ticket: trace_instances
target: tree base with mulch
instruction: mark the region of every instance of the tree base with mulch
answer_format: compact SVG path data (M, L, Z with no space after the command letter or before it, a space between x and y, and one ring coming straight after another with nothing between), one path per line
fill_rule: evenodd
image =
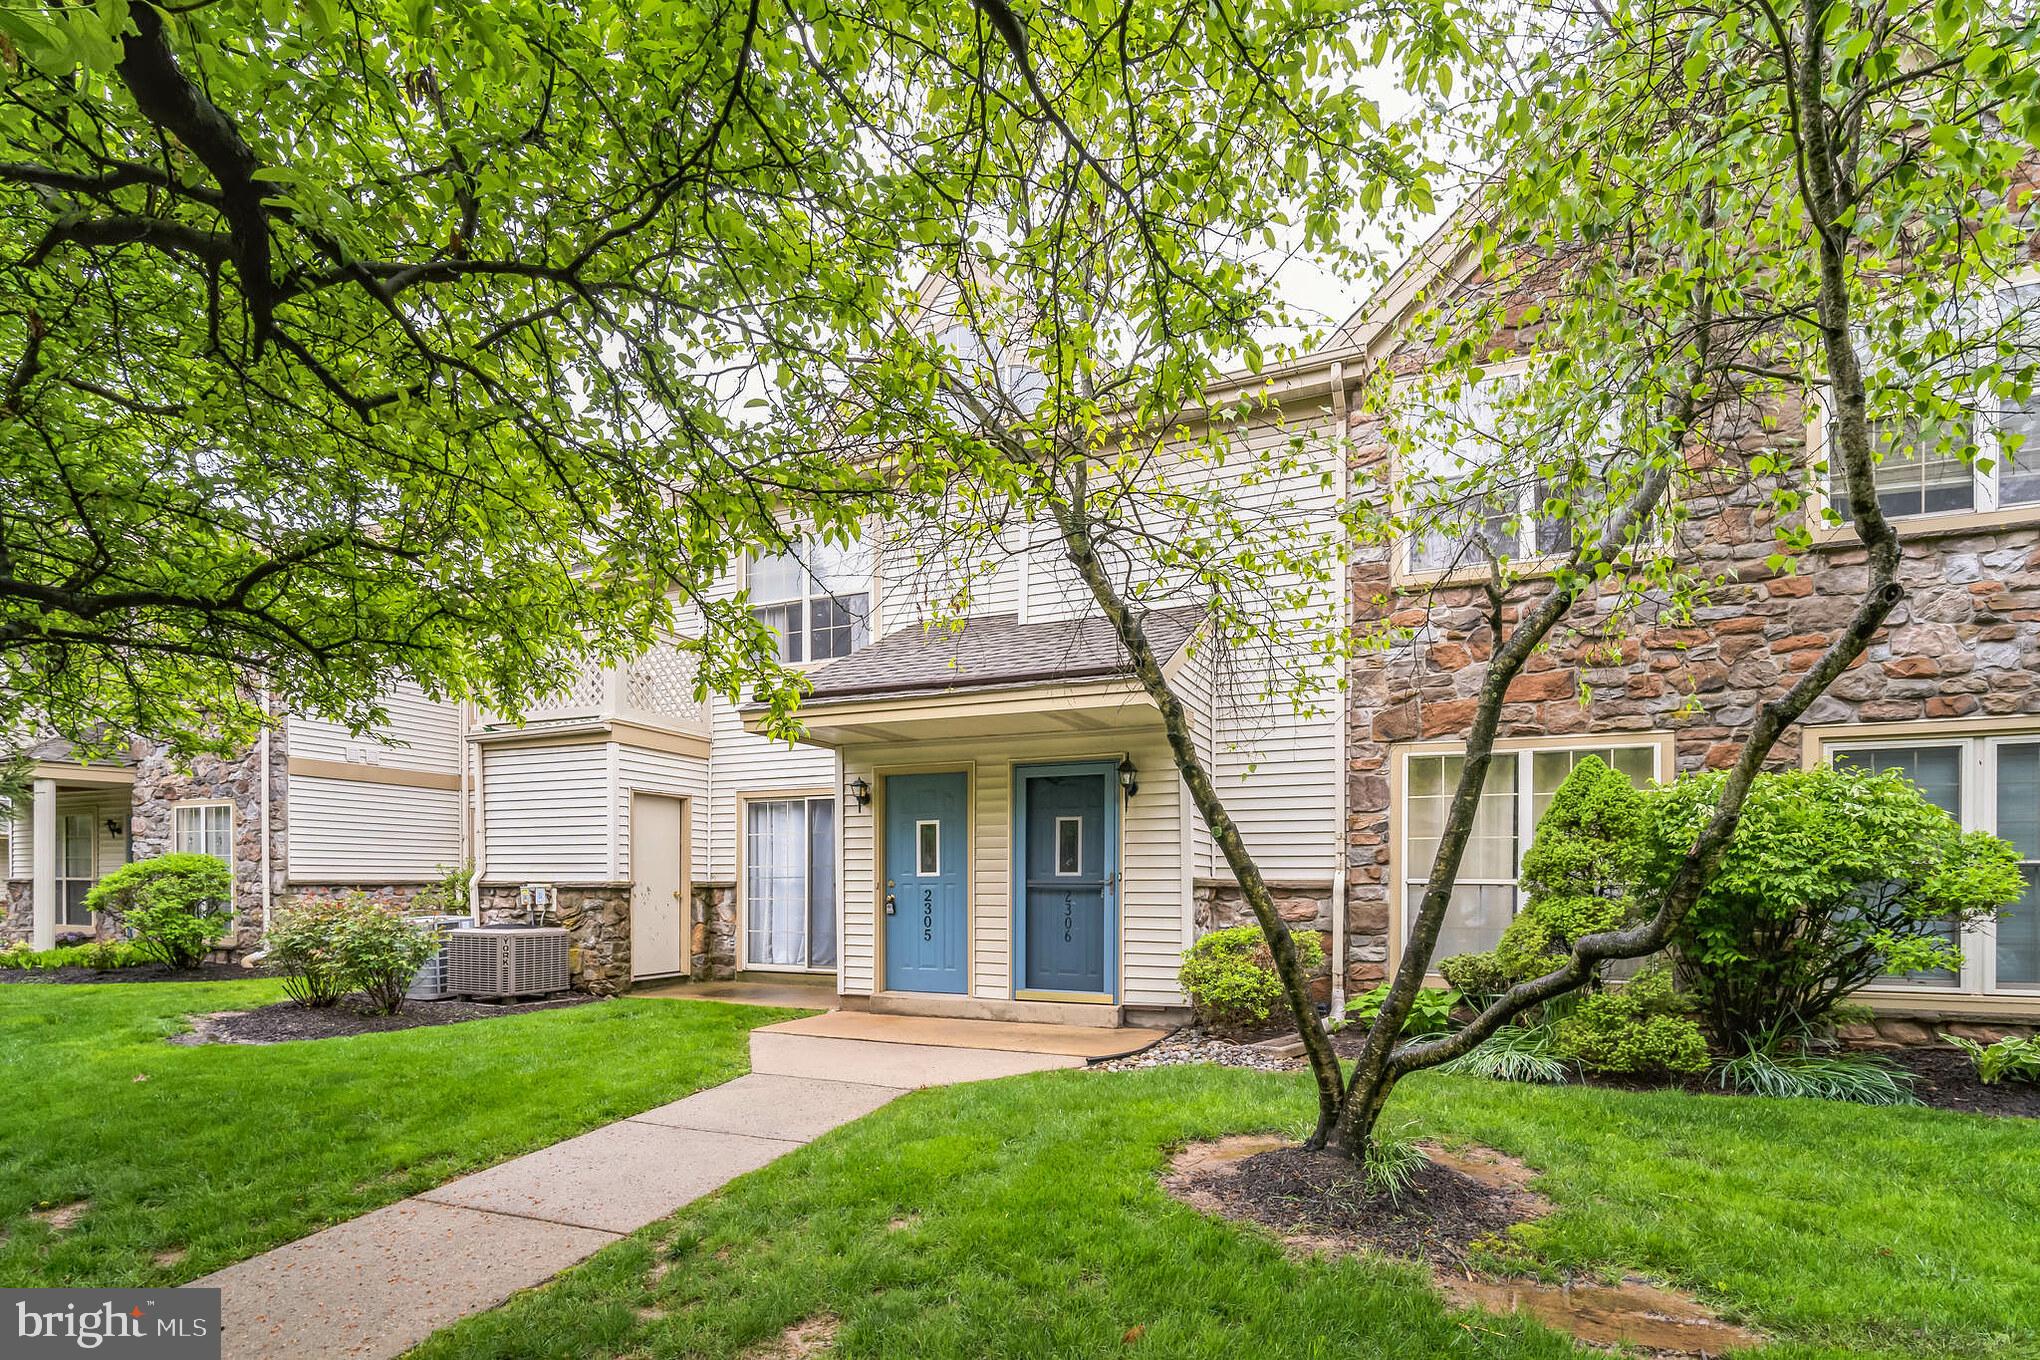
M1373 1186L1349 1158L1304 1149L1278 1137L1233 1137L1184 1149L1175 1157L1163 1183L1170 1193L1204 1213L1269 1228L1288 1245L1308 1252L1377 1254L1428 1264L1436 1284L1455 1304L1530 1315L1591 1345L1628 1347L1655 1356L1703 1357L1763 1344L1764 1335L1725 1322L1691 1296L1630 1275L1611 1282L1567 1279L1555 1285L1531 1278L1482 1274L1468 1258L1479 1249L1505 1241L1512 1227L1552 1212L1552 1204L1528 1188L1531 1170L1517 1160L1487 1149L1448 1150L1424 1145L1426 1157L1405 1185L1394 1191Z
M286 1001L249 1011L212 1013L193 1017L193 1030L171 1037L170 1042L186 1045L214 1043L239 1044L271 1044L395 1031L503 1017L588 1003L599 999L582 993L569 993L563 996L532 1002L501 1004L457 1000L408 1002L396 1015L376 1014L350 999L331 1007L309 1008Z

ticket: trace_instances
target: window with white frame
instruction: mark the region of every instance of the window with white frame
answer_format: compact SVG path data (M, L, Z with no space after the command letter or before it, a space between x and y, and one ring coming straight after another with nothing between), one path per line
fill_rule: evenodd
M1870 433L1875 457L1874 483L1880 508L1894 518L2040 507L2040 390L2023 399L1981 396L1958 418L1915 416L1873 423ZM1984 321L2011 327L2030 315L2032 328L2040 331L2040 283L1999 290L1983 310ZM1826 493L1830 504L1845 522L1851 517L1844 468L1829 451ZM1832 424L1825 408L1822 421Z
M231 804L223 802L178 804L173 810L173 852L211 855L232 865L233 809Z
M870 553L855 545L833 545L810 538L782 553L752 556L747 566L746 585L752 613L779 638L779 659L789 662L820 661L849 655L868 643L872 576Z
M2040 991L2040 831L2040 732L2008 736L1964 736L1887 741L1853 738L1826 741L1822 752L1834 762L1904 773L1926 799L1958 819L1965 828L1991 832L2012 843L2019 855L2028 890L1993 921L1962 927L1959 942L1964 958L1961 972L1938 970L1881 978L1877 987L1900 986L1983 993Z
M86 906L86 899L97 880L96 818L91 813L63 813L58 816L56 856L57 922L58 926L91 926L91 913Z
M1560 784L1582 758L1592 754L1639 786L1665 775L1658 767L1659 746L1584 743L1574 746L1497 751L1492 759L1433 959L1492 949L1522 904L1518 883L1523 855ZM1413 751L1403 753L1402 899L1405 935L1420 906L1464 762L1462 754Z
M1407 570L1414 573L1445 571L1482 564L1494 558L1522 560L1555 554L1566 546L1567 524L1562 517L1542 515L1550 488L1538 479L1483 475L1511 457L1503 431L1512 401L1520 395L1526 376L1520 367L1484 377L1455 400L1440 402L1419 417L1426 429L1409 457L1410 478L1405 491L1405 506L1420 515L1433 514L1449 523L1413 532L1405 546ZM1454 496L1453 486L1471 481L1464 495Z
M744 935L746 967L789 969L831 968L836 962L836 886L835 803L831 798L791 798L749 801L745 805Z

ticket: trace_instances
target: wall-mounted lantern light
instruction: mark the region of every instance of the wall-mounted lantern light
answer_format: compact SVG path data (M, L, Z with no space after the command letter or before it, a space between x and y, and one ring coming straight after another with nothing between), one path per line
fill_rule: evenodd
M1138 772L1130 757L1124 757L1117 767L1118 779L1125 796L1129 799L1139 791Z
M845 787L846 796L858 807L870 806L871 798L871 788L868 782L860 776L852 779Z

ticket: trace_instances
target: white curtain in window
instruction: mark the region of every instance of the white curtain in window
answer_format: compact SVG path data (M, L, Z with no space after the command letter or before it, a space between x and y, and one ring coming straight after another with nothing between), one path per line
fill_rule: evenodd
M807 916L807 820L805 799L749 803L746 848L746 960L753 965L799 966L804 963Z

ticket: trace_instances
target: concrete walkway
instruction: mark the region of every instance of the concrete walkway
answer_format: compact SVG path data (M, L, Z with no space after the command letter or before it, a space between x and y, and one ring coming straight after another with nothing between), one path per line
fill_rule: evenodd
M1042 1026L864 1016L832 1028L836 1013L752 1031L752 1074L462 1178L191 1282L223 1290L223 1354L226 1360L307 1360L318 1357L383 1360L411 1348L431 1333L542 1282L616 1240L911 1089L1084 1064L1099 1036ZM1108 1032L1151 1043L1159 1032Z

